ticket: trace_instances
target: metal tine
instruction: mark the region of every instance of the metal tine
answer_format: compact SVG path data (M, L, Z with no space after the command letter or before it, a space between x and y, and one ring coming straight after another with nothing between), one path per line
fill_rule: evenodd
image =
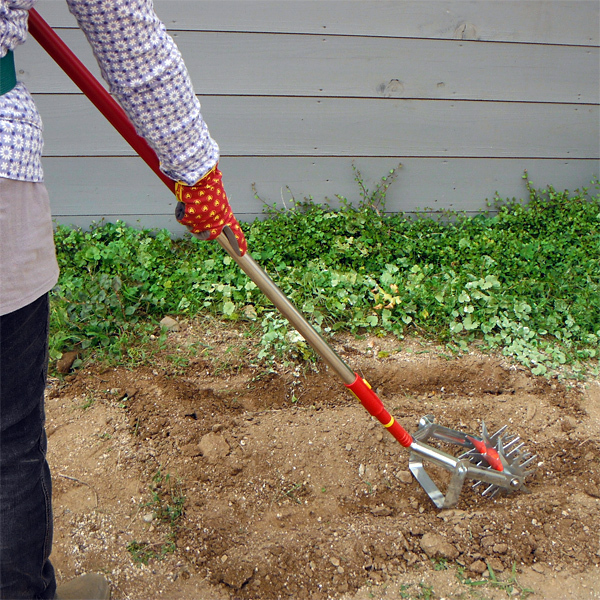
M483 460L481 460L475 465L478 467L486 466L487 464L487 462ZM472 486L473 489L477 488L482 482L481 480L477 480ZM485 466L484 464L485 462Z
M493 498L500 492L500 488L498 486L490 495L490 496L488 497Z
M483 466L484 468L488 465L484 458L480 455L476 456L475 457L474 455L473 460L469 461L476 466L479 467Z
M524 441L522 443L517 446L516 447L511 449L510 452L509 452L504 455L508 458L509 457L514 457L512 456L518 455L520 449L521 450L525 445Z
M505 440L502 440L503 445L505 450L516 443L521 439L517 434L513 438L509 438Z
M472 463L474 459L475 460L483 458L481 454L474 448L473 448L469 450L465 452L464 452L458 456L458 459L468 458Z
M518 454L515 460L516 463L517 459L519 462L523 462L524 460L528 460L533 456L531 452L524 450Z
M514 466L518 467L522 472L523 477L525 478L532 474L536 471L535 467L529 470L524 469L533 462L537 457L537 455L533 455L529 452L525 451L519 454L516 458L511 461Z
M484 461L485 460L482 454L476 451L472 453L467 453L464 457L469 458L470 462L474 462L478 460L480 461Z
M484 461L481 458L477 463L473 462L473 464L477 467L485 467Z
M493 492L491 491L495 488L497 488L496 484L490 484L482 493L481 495L484 496L488 495L488 493Z
M515 434L515 435L511 437L507 437L506 439L503 439L503 442L508 445L509 444L514 444L520 440L521 439L520 436Z
M525 467L527 466L537 458L537 455L530 455L525 461L520 464L521 467Z
M535 460L537 457L537 455L534 455L521 464L519 465L521 469L522 468L526 467L531 464L531 462ZM530 474L534 472L535 472L535 467L534 469L527 471L526 470L526 474Z
M479 467L489 469L491 468L489 464L485 458L480 455L475 458L475 460L471 461L476 467Z
M506 431L508 429L508 425L505 425L502 427L495 433L491 436L489 436L490 441L495 445L497 443L497 439L503 435Z
M490 437L492 438L497 437L497 436L502 434L508 429L508 425L506 424L505 424L491 436Z
M526 467L531 464L532 460L536 458L535 456L533 457L527 458L527 460L523 462L519 462L513 461L513 463L512 464L520 469L524 469Z
M520 436L518 435L513 435L515 436L503 440L505 450L513 447L520 442L523 443Z
M518 443L521 439L519 436L515 435L514 437L505 439L502 440L503 445L505 450L506 450L511 447Z
M503 448L506 452L511 451L515 448L513 447L520 442L520 438L518 437L507 441L503 440L502 439ZM497 443L496 448L498 445Z

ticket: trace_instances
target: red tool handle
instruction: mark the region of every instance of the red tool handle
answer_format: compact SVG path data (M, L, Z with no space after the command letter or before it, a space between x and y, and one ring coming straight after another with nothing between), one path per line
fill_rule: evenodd
M175 182L165 175L160 169L159 161L155 152L144 138L138 135L133 125L122 108L39 14L33 7L29 12L29 32L61 68L124 138L136 152L168 187L174 194L175 188Z

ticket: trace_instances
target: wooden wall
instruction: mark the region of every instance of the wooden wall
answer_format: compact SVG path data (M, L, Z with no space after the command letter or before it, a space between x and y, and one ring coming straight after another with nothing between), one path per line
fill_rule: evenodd
M536 185L573 189L587 185L599 172L599 96L600 92L599 1L595 0L240 0L155 0L155 7L184 54L203 108L202 112L222 152L221 167L234 210L241 220L251 221L262 215L263 203L254 197L252 184L267 203L289 206L291 197L312 196L317 202L340 194L356 201L359 197L351 166L354 162L372 188L387 171L402 162L400 176L388 194L387 210L409 212L418 209L481 211L497 191L502 197L526 196L522 175L526 168ZM128 147L32 39L16 52L19 76L34 94L45 124L45 173L56 220L85 226L102 218L182 231L172 216L174 202L166 189ZM62 0L40 0L37 9L95 74L99 73L90 49Z

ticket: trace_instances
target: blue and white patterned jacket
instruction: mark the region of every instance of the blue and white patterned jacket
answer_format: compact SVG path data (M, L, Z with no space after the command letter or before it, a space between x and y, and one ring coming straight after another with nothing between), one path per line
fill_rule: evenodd
M153 10L152 0L65 0L90 43L110 90L125 110L138 131L157 152L163 172L171 178L192 185L217 163L220 149L211 137L200 113L200 104L196 97L180 52ZM42 146L42 122L31 96L23 83L18 83L14 89L0 97L0 177L40 183L43 179L41 162ZM27 34L27 12L37 0L0 0L0 57L24 42Z

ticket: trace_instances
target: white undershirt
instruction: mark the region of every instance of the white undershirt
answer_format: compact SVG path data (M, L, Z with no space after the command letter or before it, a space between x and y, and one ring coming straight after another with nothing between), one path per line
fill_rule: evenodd
M7 314L26 306L53 288L58 279L59 270L56 258L48 193L44 184L0 178L0 315Z

